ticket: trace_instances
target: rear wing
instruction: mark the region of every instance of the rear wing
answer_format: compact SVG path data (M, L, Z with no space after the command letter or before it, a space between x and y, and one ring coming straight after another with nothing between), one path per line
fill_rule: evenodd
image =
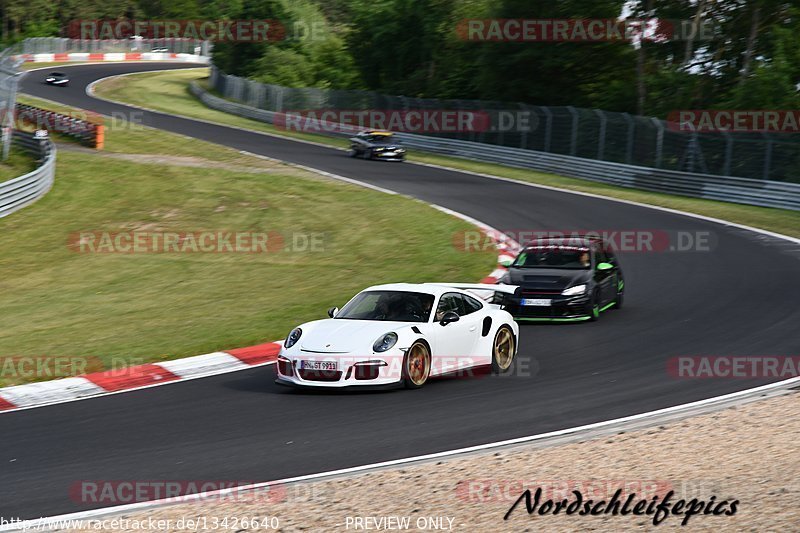
M497 284L469 283L427 283L425 284L450 287L467 291L487 302L498 306L502 308L509 303L510 297L518 294L520 290L520 286L515 285Z

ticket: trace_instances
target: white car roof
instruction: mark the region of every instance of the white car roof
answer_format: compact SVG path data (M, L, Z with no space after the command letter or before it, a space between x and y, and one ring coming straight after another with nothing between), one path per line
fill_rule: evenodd
M429 294L437 296L447 292L463 292L452 287L431 284L398 283L392 283L373 286L364 289L360 292L376 290L397 291L416 292Z

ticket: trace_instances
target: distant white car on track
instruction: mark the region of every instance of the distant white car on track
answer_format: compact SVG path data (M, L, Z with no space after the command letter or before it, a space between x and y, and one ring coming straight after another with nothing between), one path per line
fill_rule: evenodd
M291 386L324 388L404 386L408 388L420 388L431 377L459 372L474 368L490 366L495 373L509 370L517 351L520 328L501 304L505 295L515 294L517 287L512 285L467 284L436 283L416 284L399 283L374 286L366 289L355 296L341 309L331 308L328 313L331 318L305 323L292 330L285 340L276 365L276 383Z

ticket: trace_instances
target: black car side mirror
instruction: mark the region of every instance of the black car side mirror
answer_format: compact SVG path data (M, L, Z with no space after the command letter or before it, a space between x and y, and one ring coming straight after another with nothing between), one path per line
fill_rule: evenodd
M441 326L445 326L450 323L459 321L460 319L459 315L453 311L447 311L442 317L442 318L439 322Z
M332 307L327 311L328 315L330 318L334 318L340 309L337 307Z

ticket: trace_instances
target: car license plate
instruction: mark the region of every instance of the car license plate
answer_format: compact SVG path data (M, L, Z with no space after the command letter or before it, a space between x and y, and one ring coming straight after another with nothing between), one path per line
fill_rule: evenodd
M525 299L523 298L520 303L524 306L551 306L551 299Z
M315 361L301 360L300 369L310 370L337 371L337 362L333 361Z

